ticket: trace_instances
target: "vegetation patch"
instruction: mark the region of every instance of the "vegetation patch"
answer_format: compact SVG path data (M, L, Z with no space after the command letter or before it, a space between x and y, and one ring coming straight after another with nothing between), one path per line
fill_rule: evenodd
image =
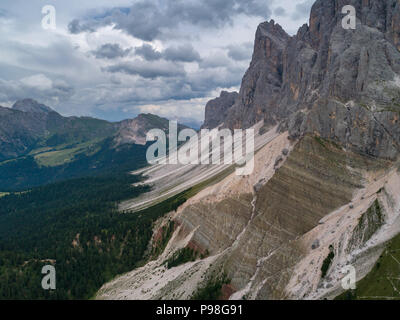
M334 247L331 245L329 248L330 252L326 258L325 258L321 267L321 278L325 278L335 256L334 251Z
M400 300L400 235L399 235L386 244L385 249L368 275L358 282L357 282L355 290L349 290L335 298L338 300Z
M191 248L187 247L182 249L181 249L174 253L165 263L168 269L190 262L196 261L201 255L195 250Z
M194 196L201 191L207 187L211 185L213 185L221 181L232 173L234 172L235 168L234 166L230 166L230 167L218 174L194 186L188 190L185 194L187 198L190 198Z
M317 136L315 136L315 140L323 147L325 148L326 147L325 142L321 137Z
M342 150L342 148L339 144L332 140L324 139L318 136L314 136L315 139L322 147L327 148L329 146L331 146L339 150Z
M380 205L378 200L375 200L369 209L360 217L359 221L352 234L351 238L349 242L349 247L348 251L350 252L358 247L363 245L381 228L384 223L385 219ZM384 189L380 189L377 193L381 193Z
M144 192L149 192L149 187L145 186L131 187L134 183L139 181L139 177L123 174L112 175L75 179L32 189L24 193L12 193L6 197L0 198L0 299L89 299L99 290L102 285L120 274L130 271L138 266L144 259L152 235L155 221L167 213L177 209L187 198L184 193L171 198L150 208L138 212L122 214L118 210L118 202L135 197ZM47 292L41 288L42 275L41 269L49 260L53 261L57 272L57 290ZM165 243L174 226L170 225L165 231L163 243Z
M65 164L74 160L77 155L83 154L87 156L90 156L100 151L100 145L98 140L95 140L84 143L75 145L65 146L63 148L59 148L47 150L44 150L40 152L33 152L35 156L34 157L37 162L40 166L51 167L57 166Z
M151 256L156 257L163 252L166 246L171 238L174 231L174 227L175 225L174 221L169 220L167 225L163 226L159 232L160 232L160 236L158 238L154 239Z
M132 171L147 165L146 154L147 146L135 145L126 145L122 146L117 150L113 148L113 139L106 139L90 147L88 145L80 151L73 150L71 144L68 150L59 150L55 147L53 152L30 155L9 161L0 162L0 189L10 191L23 191L30 188L52 183L76 178L108 174L111 175Z
M205 286L198 289L196 293L192 296L191 300L218 300L222 295L222 289L224 285L226 285L230 284L231 280L227 277L226 273L223 273L223 274L217 277L209 279Z

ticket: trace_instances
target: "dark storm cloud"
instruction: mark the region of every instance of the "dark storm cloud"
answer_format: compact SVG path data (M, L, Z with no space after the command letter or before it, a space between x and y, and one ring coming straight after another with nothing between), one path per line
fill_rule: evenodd
M306 0L301 3L297 4L295 8L295 11L292 15L292 19L294 20L298 20L309 16L311 8L315 1L316 0Z
M109 25L113 25L117 29L123 30L129 34L145 41L151 41L162 36L163 29L175 29L181 24L187 24L200 26L210 28L220 28L229 23L233 23L233 18L240 14L261 17L266 20L270 15L270 10L267 1L263 0L184 0L151 0L135 2L130 8L115 8L104 11L102 15L94 16L87 18L82 21L74 20L69 24L69 31L74 34L86 31L90 32L102 26Z
M153 61L163 59L168 61L179 62L197 62L201 61L200 55L194 48L191 44L185 44L176 46L172 46L167 48L163 51L158 51L148 44L144 44L143 46L135 48L135 53L143 58L148 61Z
M126 8L115 8L106 10L99 14L87 15L84 19L71 21L68 30L72 33L90 32L95 31L102 27L111 25L116 29L147 42L147 43L132 49L132 53L142 58L114 64L102 69L105 73L111 73L114 80L113 85L123 86L128 83L132 84L128 88L116 90L103 88L104 92L100 97L112 97L114 102L138 104L148 102L153 103L166 100L186 100L208 96L213 91L219 88L227 88L239 86L247 66L244 62L251 59L252 49L252 42L221 47L216 51L204 57L189 43L196 34L190 33L193 28L197 33L210 28L219 29L228 26L238 19L240 15L259 17L264 19L270 16L268 1L262 0L155 0L145 1L141 0ZM197 71L189 70L185 71L184 64L197 62L199 67ZM161 40L164 50L156 49L155 43L149 43L156 39ZM175 41L173 45L169 42L171 35L175 40L181 37L185 39L179 43ZM185 32L189 33L186 38Z
M240 85L244 70L241 68L230 67L232 68L215 69L211 69L201 70L197 73L191 74L186 77L185 82L190 85L191 91L194 93L199 93L198 97L203 97L208 95L209 93L217 88L228 88Z
M82 29L82 28L78 19L74 19L69 23L68 28L69 32L73 34L77 34L86 30Z
M223 68L228 68L232 66L232 62L224 52L218 52L210 55L202 59L202 60L199 64L200 69L204 69Z
M154 49L151 45L145 44L143 45L135 48L135 54L142 57L143 58L148 61L160 60L162 57L162 53Z
M13 80L8 81L0 78L0 101L5 102L12 102L29 97L48 103L60 102L61 101L66 101L73 95L75 91L73 87L64 81L57 79L53 81L41 74L41 75L32 76L31 81L27 78L19 81ZM44 80L45 84L41 83L40 80Z
M14 42L16 41L0 43L0 50L4 50L7 49L21 65L25 64L29 64L32 69L39 70L42 72L46 70L56 73L65 74L65 71L81 71L90 67L87 63L87 60L83 60L81 56L70 42L59 39L50 43L47 47L33 45L28 43Z
M278 7L274 10L274 14L279 17L286 16L286 10L282 7Z
M6 40L0 43L0 51L5 52L16 62L0 69L2 70L0 77L0 102L6 103L13 102L19 99L30 97L48 104L53 105L67 101L76 93L76 86L82 86L88 75L93 75L98 68L90 63L89 59L75 50L73 46L70 42L57 38L57 40L51 42L46 46L39 46L27 43ZM76 74L81 75L76 78Z
M228 51L228 56L232 59L236 61L243 61L248 60L251 58L253 49L253 45L251 42L247 42L239 45L231 45L227 47Z
M92 53L96 58L101 59L112 59L126 57L132 50L131 48L125 49L125 50L121 48L119 44L114 44L108 43L103 45L96 50L92 51Z
M191 44L185 44L180 46L167 48L163 53L164 60L165 59L170 61L191 62L199 62L201 59L199 53L195 50Z
M185 73L183 68L178 64L162 61L156 61L151 63L147 63L142 61L137 61L133 63L120 63L104 69L117 77L124 77L120 84L102 88L107 92L100 95L93 91L93 99L97 99L104 100L103 97L113 102L138 104L143 103L157 103L157 101L174 100L186 100L208 96L217 88L228 88L240 85L245 68L232 66L228 68L200 69L195 72L189 73ZM132 75L132 78L127 78L126 75Z
M181 65L174 63L168 63L163 61L151 62L137 60L132 62L126 62L113 65L105 68L104 71L111 73L122 73L130 75L136 75L140 76L144 78L152 79L159 78L184 77L186 73L184 69Z

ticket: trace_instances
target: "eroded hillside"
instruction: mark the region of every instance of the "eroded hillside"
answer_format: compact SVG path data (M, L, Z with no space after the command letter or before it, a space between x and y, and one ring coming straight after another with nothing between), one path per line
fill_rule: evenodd
M98 295L99 299L187 299L199 296L202 288L218 287L220 296L225 299L313 299L334 298L345 291L342 285L346 267L354 267L357 278L371 297L372 288L362 279L376 279L370 272L376 272L377 263L386 257L400 231L400 178L398 161L399 149L400 54L398 25L400 8L400 1L318 0L312 7L309 24L301 27L295 36L290 36L274 21L262 23L257 29L252 62L243 79L240 94L229 94L235 101L220 98L208 105L206 124L216 127L247 128L256 125L257 130L255 162L255 169L250 176L241 177L229 172L212 183L159 223L156 234L162 225L173 221L175 229L163 253L143 266L103 286ZM139 199L122 204L121 208L134 211L142 206L201 182L222 172L223 167L205 168L180 167L175 170L160 166L143 170L156 190ZM345 30L341 24L342 17L341 8L346 4L354 5L358 13L356 30ZM398 290L390 280L392 294ZM220 109L222 117L215 117L216 109ZM386 293L386 298L397 298Z
M256 167L253 174L247 177L238 177L233 173L218 183L203 190L166 218L174 220L176 228L165 250L158 258L104 286L99 293L99 298L114 299L188 299L210 280L226 273L230 282L223 287L230 292L232 299L282 299L321 298L340 291L341 267L348 263L354 264L360 276L366 275L382 251L382 244L398 231L398 203L395 187L400 181L400 177L395 169L391 169L392 163L387 161L378 161L343 150L335 144L317 137L307 136L296 144L289 141L287 133L278 136L256 153L255 159ZM199 253L198 259L169 269L165 262L184 248L190 248ZM335 249L335 258L325 278L321 278L321 268L331 246ZM363 218L378 200L382 220Z

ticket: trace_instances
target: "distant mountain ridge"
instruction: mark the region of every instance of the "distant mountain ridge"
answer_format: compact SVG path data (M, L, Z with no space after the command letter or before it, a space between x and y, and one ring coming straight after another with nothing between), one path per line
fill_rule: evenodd
M0 190L4 191L27 188L74 177L78 177L110 171L117 172L134 170L147 164L145 157L147 148L146 135L150 129L160 129L168 133L170 120L150 114L140 114L136 118L114 123L89 117L64 117L50 108L32 99L25 99L16 102L11 108L0 107ZM178 129L182 129L187 127L179 124Z
M236 101L238 97L238 92L232 92L222 91L219 97L212 100L207 103L205 110L205 120L202 128L207 129L211 129L216 127L223 122L227 117L227 111L233 106Z
M32 99L23 99L25 100L20 100L15 103L12 107L13 110L18 110L23 112L42 113L47 113L54 112L52 109L43 104L41 104L36 101Z
M89 117L64 117L49 107L32 99L18 100L11 108L5 108L0 106L0 161L16 158L28 154L38 148L49 147L53 147L64 144L71 144L84 143L93 140L99 140L107 138L114 138L116 148L122 144L133 144L146 145L146 132L154 128L158 128L164 130L168 130L168 120L151 114L140 114L135 118L114 123Z

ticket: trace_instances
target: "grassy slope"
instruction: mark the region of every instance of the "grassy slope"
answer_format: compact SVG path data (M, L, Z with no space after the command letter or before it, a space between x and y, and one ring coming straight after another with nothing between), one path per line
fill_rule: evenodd
M51 154L46 153L34 156L31 155L14 160L10 160L0 163L0 188L3 192L10 191L19 191L29 189L29 188L68 179L101 174L107 172L124 171L126 172L137 169L147 164L145 156L147 146L130 145L122 146L117 150L112 148L112 139L106 139L96 144L88 144L81 149L65 150L57 150ZM35 158L40 158L40 166Z
M400 300L400 235L398 235L387 244L386 248L373 268L367 276L357 283L357 289L353 291L348 291L337 297L338 300L366 300L370 299L389 300L395 299Z
M79 118L75 117L70 118L66 118L61 124L55 124L49 123L49 134L38 146L39 148L41 143L43 148L47 146L54 147L60 145L77 144L84 143L96 139L104 139L114 135L118 128L113 124L104 120L84 117Z
M77 155L83 154L90 155L94 154L100 150L99 142L98 138L90 141L75 145L69 146L62 145L56 148L42 148L33 152L35 160L40 166L53 167L65 164L70 162L74 160Z

